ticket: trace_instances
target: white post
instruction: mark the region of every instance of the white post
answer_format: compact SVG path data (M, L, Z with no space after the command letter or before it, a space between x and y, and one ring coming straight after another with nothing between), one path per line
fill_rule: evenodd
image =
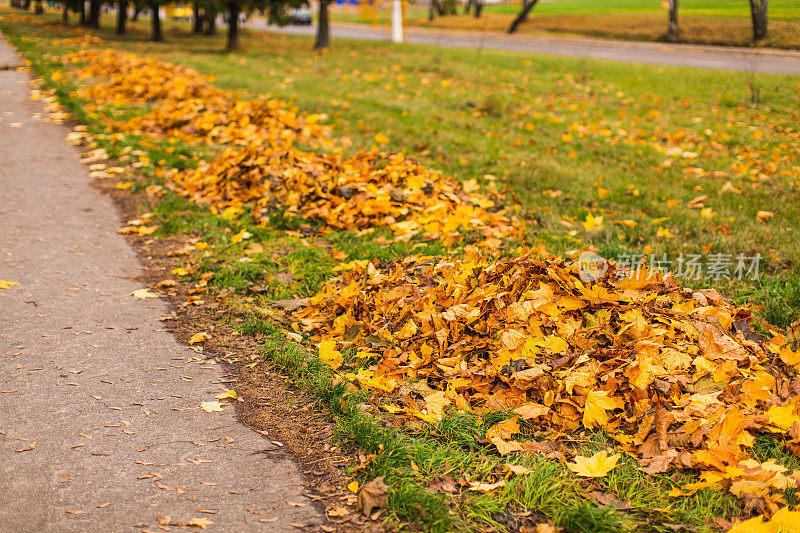
M403 42L402 13L402 9L401 0L393 0L392 5L391 30L392 42L399 43Z

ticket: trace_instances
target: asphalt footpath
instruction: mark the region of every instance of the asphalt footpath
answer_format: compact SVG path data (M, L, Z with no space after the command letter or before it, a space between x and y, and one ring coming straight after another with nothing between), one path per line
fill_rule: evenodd
M223 531L302 531L323 523L323 516L305 494L303 476L292 458L280 455L269 438L237 422L233 406L219 412L206 412L198 407L231 387L219 365L174 338L158 319L169 314L168 303L159 299L137 299L131 294L144 286L137 280L143 268L136 254L117 231L123 223L111 199L95 190L75 148L66 143L67 127L48 122L41 101L31 101L29 74L17 68L22 62L0 35L0 531L17 533L38 531L83 532L196 530Z

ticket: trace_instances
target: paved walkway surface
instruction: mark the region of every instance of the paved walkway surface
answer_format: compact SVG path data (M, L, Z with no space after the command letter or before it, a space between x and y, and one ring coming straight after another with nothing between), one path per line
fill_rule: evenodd
M558 55L673 66L683 66L722 70L800 75L800 52L697 45L619 41L601 39L472 32L421 28L405 28L405 41L409 43L472 49L479 48ZM386 27L374 27L356 24L334 23L331 28L332 38L386 41L390 40L390 29ZM317 29L313 26L289 26L282 28L267 25L263 19L257 18L248 22L248 26L255 29L300 35L313 35Z
M235 421L234 408L209 414L197 406L227 388L221 367L175 340L157 319L170 311L166 302L156 299L137 300L129 294L143 286L135 280L142 268L134 251L116 231L122 224L111 200L92 189L86 170L64 138L68 128L44 122L42 104L30 100L27 73L0 69L0 278L21 284L0 290L0 531L18 533L32 531L87 532L182 530L177 526L198 518L213 521L209 531L299 531L296 525L323 523L319 512L303 494L303 479L294 461L266 451L278 448L268 439ZM14 58L0 36L0 63Z

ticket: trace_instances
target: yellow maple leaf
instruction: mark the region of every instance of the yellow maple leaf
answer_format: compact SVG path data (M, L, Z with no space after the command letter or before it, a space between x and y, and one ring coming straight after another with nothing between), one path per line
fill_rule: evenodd
M616 467L619 459L621 457L619 453L609 456L605 449L594 454L590 457L580 456L576 456L574 463L567 464L568 468L579 476L592 478L605 476Z
M12 286L16 286L21 284L18 282L14 282L6 280L0 280L0 289L8 289Z
M583 423L586 428L591 429L595 427L601 427L608 423L609 418L607 412L616 408L619 406L619 401L614 397L609 395L608 391L590 391L587 396L583 414Z
M670 230L659 226L657 230L657 236L659 237L670 238L674 235L669 231Z
M341 367L343 360L342 354L336 348L336 340L328 339L320 342L318 347L319 351L319 359L335 370L339 369Z
M515 465L506 463L502 469L510 475L512 474L518 476L527 475L533 471L521 465Z
M504 440L508 440L515 434L520 433L520 428L518 422L518 417L515 416L495 424L488 429L485 436L488 441L495 437L498 437Z
M235 400L239 397L238 396L234 389L229 390L216 395L215 398L218 400Z
M347 487L352 493L357 494L358 492L359 487L359 483L356 479L347 485Z
M441 420L444 412L444 408L452 404L451 400L446 397L446 393L443 391L438 391L428 395L424 399L425 407L429 414L437 421Z
M134 298L139 299L158 298L158 295L152 293L147 289L137 289L131 293Z
M479 492L487 494L499 488L503 487L507 484L504 478L494 483L483 483L476 481L474 482L470 482L469 490Z
M374 136L375 143L376 142L379 144L385 144L389 142L391 140L386 135L382 133L379 133Z
M205 401L200 403L200 407L203 411L208 412L220 412L226 409L227 405L217 401Z
M242 230L231 237L231 242L235 244L239 242L252 236L250 233L243 229L244 230Z
M758 211L757 215L756 216L757 221L762 222L766 222L773 218L774 214L773 212L769 211Z
M784 507L779 510L773 515L771 519L767 520L760 516L755 517L745 521L736 523L729 531L729 533L788 533L797 532L799 528L797 525L800 521L800 512L796 511L790 511L788 507Z
M781 406L772 407L765 412L771 424L783 430L789 430L795 423L800 422L800 418L795 413L795 405L787 402L787 403Z
M534 404L526 404L521 406L514 409L514 412L520 415L525 420L531 420L537 418L546 414L550 411L550 408L542 405Z
M194 518L190 520L185 524L188 526L192 526L199 527L202 529L206 529L207 526L212 525L217 523L209 519L200 517L201 518Z
M203 343L210 338L209 334L205 332L200 332L195 334L190 338L189 343L190 344L194 344Z
M587 232L598 231L603 228L603 216L595 217L592 213L588 213L584 221L581 221L581 223Z
M178 267L171 270L171 274L181 276L186 276L190 274L190 272L184 268L182 267Z

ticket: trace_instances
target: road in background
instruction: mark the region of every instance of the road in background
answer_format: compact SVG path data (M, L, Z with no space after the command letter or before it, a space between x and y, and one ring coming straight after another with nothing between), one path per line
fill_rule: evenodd
M413 28L405 28L405 42L455 48L478 48L557 55L672 66L683 66L721 70L800 75L800 52L713 46L605 40L600 39L525 35L513 35ZM333 23L331 27L332 38L377 41L390 41L390 28L353 24ZM265 19L255 18L246 23L252 29L295 35L314 35L316 26L289 26L282 28L267 25Z

